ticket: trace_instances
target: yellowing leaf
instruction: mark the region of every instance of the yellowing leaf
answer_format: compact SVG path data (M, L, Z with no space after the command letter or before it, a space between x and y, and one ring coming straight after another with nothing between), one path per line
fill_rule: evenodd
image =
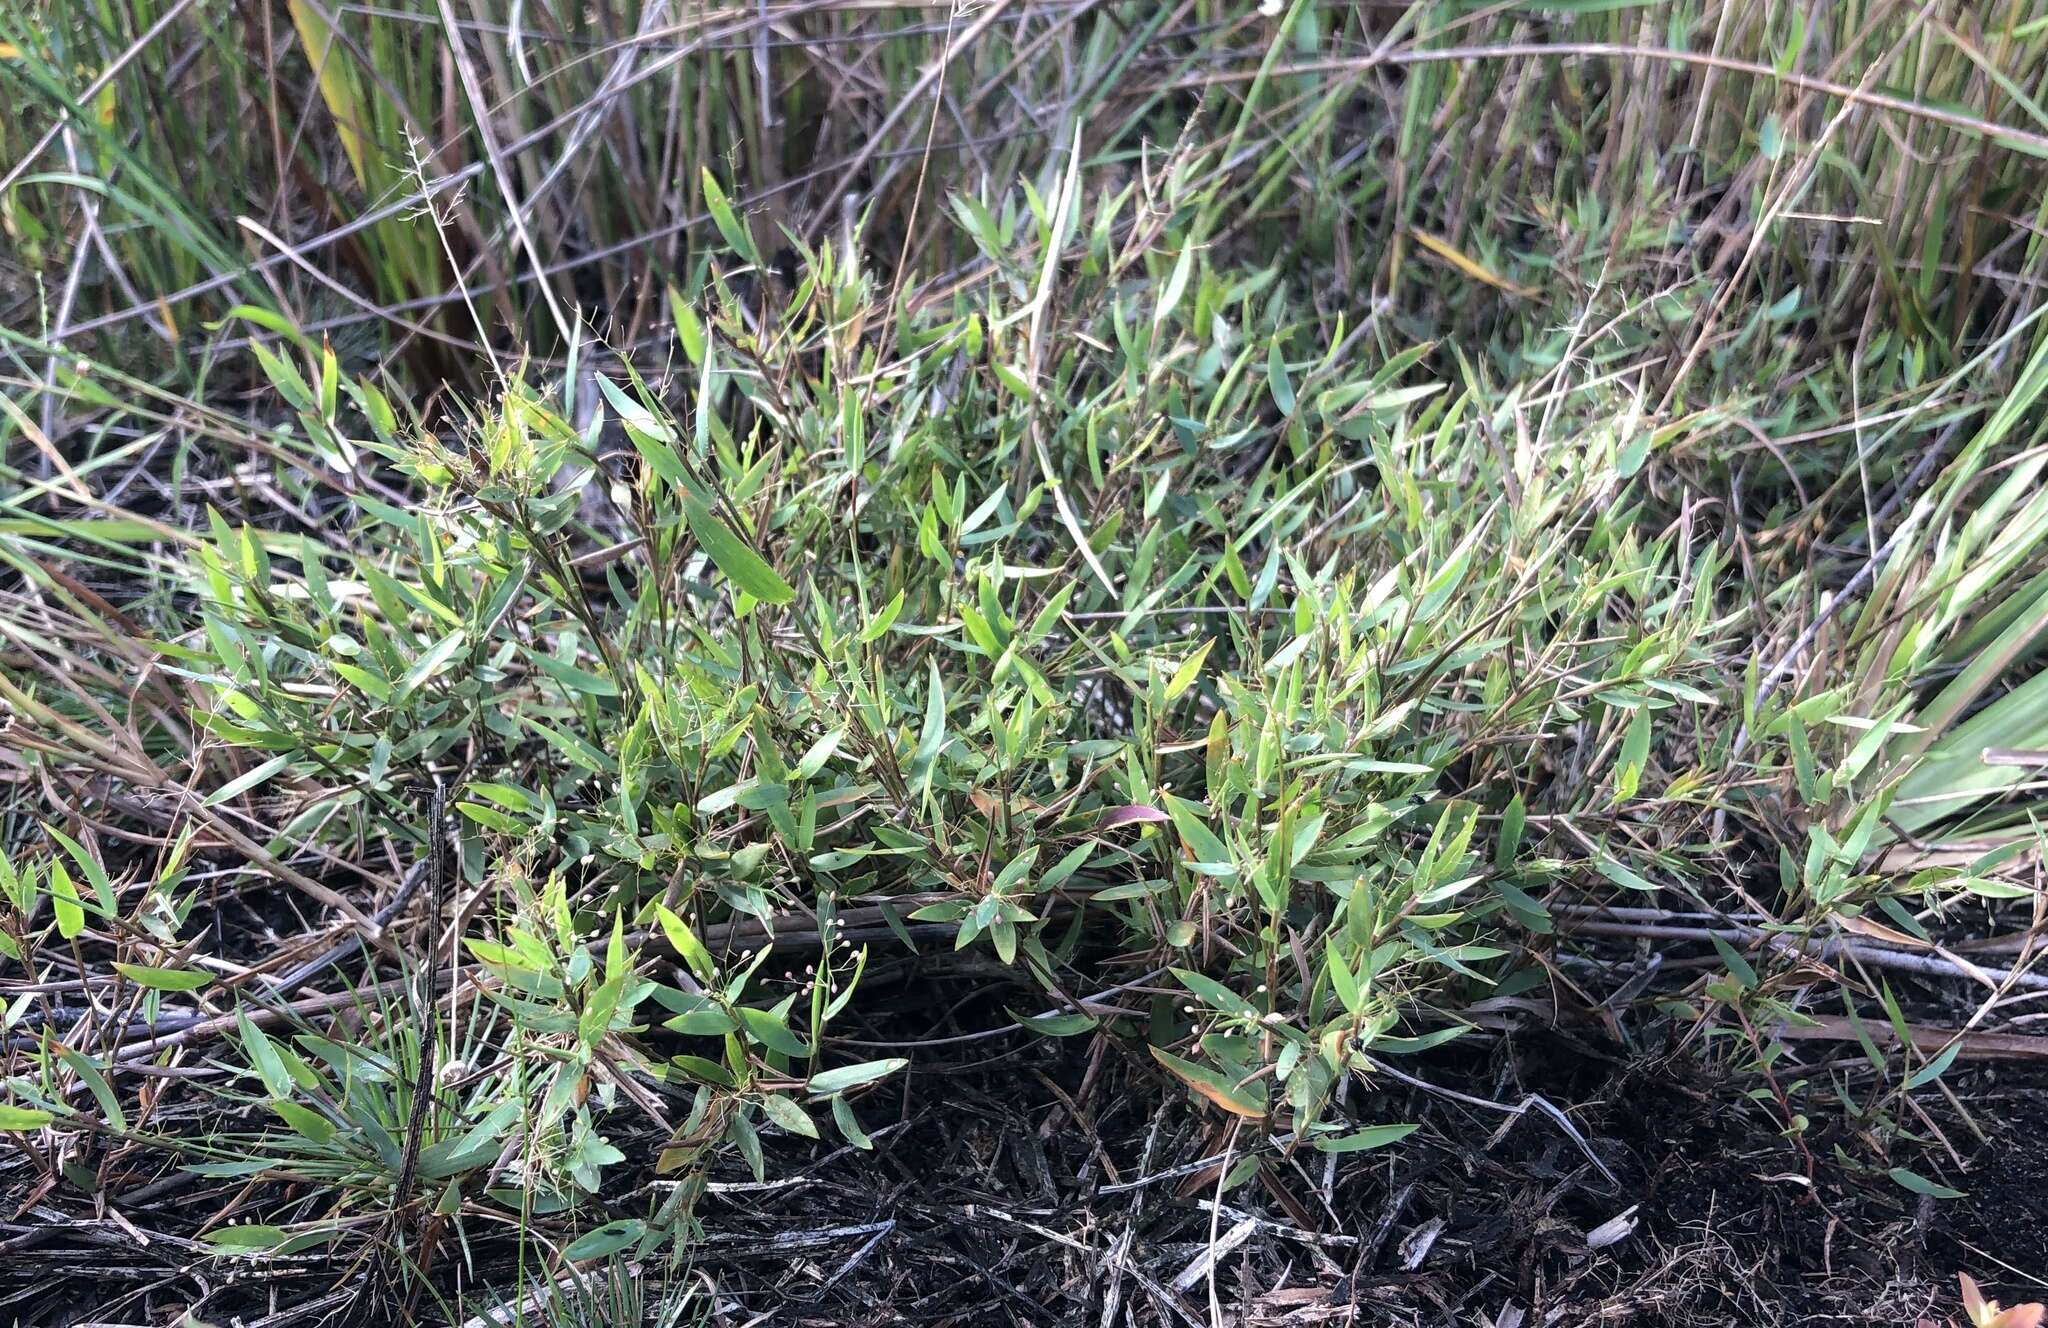
M1267 1115L1262 1083L1239 1087L1216 1072L1173 1055L1155 1046L1150 1048L1155 1059L1200 1096L1228 1112L1249 1119L1262 1119Z
M1179 697L1197 678L1206 659L1215 642L1212 637L1185 660L1176 670L1165 689L1165 699L1170 703Z
M1534 297L1539 291L1504 278L1462 252L1443 239L1418 229L1410 229L1414 239L1426 249L1465 275L1501 290L1523 297Z
M75 939L84 930L84 915L76 889L68 872L61 863L53 863L50 878L50 892L55 920L60 937L66 940Z
M709 953L684 921L663 904L657 903L656 908L659 923L672 948L682 957L696 976L706 984L716 979L716 967Z
M343 62L345 55L336 49L333 30L320 11L302 0L287 0L287 6L317 80L321 95L335 123L339 140L360 186L368 190L365 153L361 135L362 109L355 87Z

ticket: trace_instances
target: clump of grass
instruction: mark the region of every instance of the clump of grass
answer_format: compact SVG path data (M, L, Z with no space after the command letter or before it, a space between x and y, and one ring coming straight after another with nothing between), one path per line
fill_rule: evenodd
M1347 329L1304 326L1291 285L1272 271L1218 270L1203 232L1140 220L1202 214L1172 193L1093 189L1071 159L1057 191L960 202L1000 279L861 341L870 281L828 250L805 255L806 282L765 306L733 294L721 261L705 290L675 297L679 368L671 384L596 379L602 403L581 435L567 405L513 382L460 434L412 435L370 382L266 352L306 468L376 456L423 501L403 508L360 493L332 531L273 533L215 518L153 648L183 681L201 748L173 777L213 786L206 801L276 825L276 841L413 840L406 789L440 784L459 818L465 954L433 953L470 1002L460 1091L437 1092L415 1042L383 1069L310 1063L322 1040L243 1030L250 1085L282 1128L229 1147L337 1191L337 1205L311 1219L227 1228L236 1248L376 1234L351 1215L411 1202L508 1205L529 1220L598 1192L621 1162L595 1103L669 1119L637 1083L651 1075L688 1095L657 1165L687 1168L721 1140L761 1166L760 1129L816 1133L821 1118L863 1147L858 1094L905 1064L834 1056L832 1022L856 998L869 949L847 932L987 948L1041 991L1040 1032L1147 1037L1160 1064L1230 1114L1344 1152L1399 1133L1350 1133L1332 1098L1339 1079L1464 1030L1416 1009L1501 970L1500 928L1550 927L1540 896L1562 870L1525 830L1529 805L1624 806L1643 796L1654 714L1673 722L1700 705L1725 619L1715 608L1718 558L1638 533L1632 443L1603 394L1565 393L1551 429L1502 461L1497 406L1420 374L1421 346L1359 363ZM1135 1026L1090 1004L1092 956L1104 947L1154 956L1185 995ZM554 480L588 456L610 419L634 454L599 543L577 533L583 498ZM670 1206L603 1227L607 1249L665 1239L681 1215ZM189 975L175 932L149 947L152 973ZM174 873L146 888L154 909L191 914ZM1624 845L1594 855L1617 881L1641 882ZM716 211L740 267L752 265L745 225ZM74 914L113 924L123 906L100 898ZM66 705L19 693L55 724ZM1191 156L1161 186L1199 176Z

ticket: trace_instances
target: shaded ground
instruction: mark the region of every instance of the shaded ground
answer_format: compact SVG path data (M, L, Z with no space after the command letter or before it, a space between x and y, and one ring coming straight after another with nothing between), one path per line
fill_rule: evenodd
M691 1266L666 1279L681 1323L974 1324L1908 1324L1954 1311L1954 1272L1968 1269L2013 1300L2048 1259L2048 1075L1986 1070L1952 1076L1955 1096L1988 1137L1977 1142L1959 1114L1933 1122L1962 1153L1970 1193L1949 1202L1920 1198L1849 1159L1867 1155L1838 1115L1814 1123L1815 1184L1745 1080L1707 1077L1698 1060L1527 1030L1480 1036L1395 1066L1437 1092L1385 1077L1347 1103L1358 1123L1418 1123L1399 1147L1338 1157L1259 1144L1256 1129L1189 1113L1135 1044L1085 1038L1044 1041L1001 1030L1000 1003L956 977L922 980L874 1040L993 1033L912 1049L915 1070L859 1104L877 1146L872 1155L771 1136L766 1184L729 1158L710 1179L696 1209L707 1231ZM204 1296L209 1323L377 1323L397 1317L364 1270L307 1262L303 1273L245 1285L172 1234L138 1247L123 1227L177 1233L176 1180L100 1219L58 1228L39 1210L0 1227L0 1273L14 1289L0 1310L36 1324L161 1323ZM1565 1111L1577 1139L1538 1105L1515 1117L1444 1093L1511 1105L1534 1093ZM649 1323L660 1294L649 1271L640 1292ZM1213 1206L1226 1155L1238 1184ZM488 1269L492 1241L480 1231L470 1253ZM621 1321L618 1308L576 1322ZM930 1010L955 1006L935 1031Z
M1945 1289L1948 1274L1930 1270L1927 1240L1956 1242L1985 1216L1943 1209L1937 1222L1873 1211L1839 1221L1795 1187L1758 1178L1791 1159L1743 1121L1728 1129L1672 1083L1637 1082L1643 1110L1610 1101L1584 1113L1597 1126L1587 1134L1623 1183L1610 1186L1538 1115L1524 1115L1492 1149L1470 1152L1449 1142L1459 1127L1479 1138L1490 1124L1411 1092L1395 1091L1375 1105L1430 1122L1416 1147L1378 1166L1347 1167L1326 1191L1320 1156L1272 1163L1211 1222L1212 1171L1188 1169L1214 1142L1200 1137L1171 1140L1163 1158L1128 1157L1119 1182L1104 1182L1090 1141L1051 1092L1025 1105L996 1101L968 1089L927 1110L890 1146L883 1185L868 1171L827 1167L796 1212L761 1195L722 1194L729 1221L759 1221L762 1233L791 1230L827 1211L895 1225L874 1247L818 1256L793 1270L820 1300L821 1322L967 1321L997 1302L1014 1323L1100 1323L1117 1294L1132 1322L1208 1321L1208 1282L1194 1277L1211 1238L1243 1238L1220 1262L1216 1300L1226 1322L1479 1322L1523 1307L1534 1321L1562 1323L1807 1322L1832 1311L1871 1322L1907 1321ZM791 1287L771 1270L748 1292L732 1281L735 1309L787 1305ZM1014 1114L1034 1123L1000 1130Z
M731 1261L720 1277L730 1323L809 1297L815 1322L1210 1323L1209 1282L1198 1275L1211 1239L1235 1246L1218 1262L1214 1306L1229 1323L1512 1323L1603 1324L1908 1323L1953 1307L1954 1271L2048 1268L2042 1195L2048 1174L2042 1107L2004 1112L1970 1164L1971 1193L1940 1204L1826 1161L1809 1187L1798 1154L1760 1114L1730 1108L1743 1085L1702 1082L1680 1062L1574 1062L1540 1034L1415 1065L1438 1085L1511 1103L1534 1091L1564 1106L1615 1184L1539 1109L1509 1118L1393 1083L1361 1105L1360 1120L1422 1122L1403 1147L1329 1168L1320 1153L1272 1159L1211 1218L1220 1132L1161 1133L1154 1087L1108 1070L1089 1100L1075 1101L1074 1065L1044 1062L1041 1048L948 1073L915 1078L902 1104L910 1114L870 1161L835 1157L799 1182L758 1190L741 1180L708 1196L705 1214L730 1242L742 1226L770 1241L832 1221L861 1230L794 1260ZM2041 1076L1991 1091L2040 1103Z

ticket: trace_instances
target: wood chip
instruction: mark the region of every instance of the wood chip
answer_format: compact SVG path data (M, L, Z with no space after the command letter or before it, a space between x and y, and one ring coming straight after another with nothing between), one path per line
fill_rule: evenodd
M1209 1275L1216 1262L1243 1243L1257 1228L1257 1222L1250 1217L1233 1225L1229 1230L1206 1247L1171 1283L1174 1290L1184 1292L1189 1291Z
M1633 1205L1621 1213L1601 1224L1588 1233L1585 1239L1589 1250L1598 1250L1622 1241L1632 1234L1636 1227L1638 1207Z
M1401 1243L1400 1252L1404 1271L1412 1272L1419 1268L1445 1228L1445 1221L1441 1218L1431 1218L1412 1230Z

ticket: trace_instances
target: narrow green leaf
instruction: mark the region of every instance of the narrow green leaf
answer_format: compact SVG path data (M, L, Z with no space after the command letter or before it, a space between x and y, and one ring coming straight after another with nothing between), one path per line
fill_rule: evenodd
M944 746L946 729L946 704L944 684L936 660L928 664L928 686L926 708L919 742L912 758L912 768L921 770L929 766Z
M809 1056L810 1047L784 1024L782 1020L768 1010L751 1007L741 1007L737 1013L746 1032L753 1040L773 1051L793 1057Z
M104 1123L116 1131L126 1131L127 1120L116 1096L98 1066L82 1054L69 1048L62 1048L59 1053L62 1060L78 1077L99 1104Z
M808 1090L814 1094L825 1095L841 1092L877 1081L904 1068L908 1063L908 1059L899 1057L877 1060L835 1068L812 1076L807 1085Z
M677 954L685 960L694 975L702 982L709 983L716 980L716 966L710 954L683 920L664 905L656 903L657 916L665 937Z
M621 1219L607 1223L581 1235L562 1250L562 1258L570 1263L603 1258L624 1250L638 1243L646 1233L646 1224L638 1219Z
M663 1022L664 1027L686 1036L721 1036L736 1029L737 1025L725 1011L708 1003L702 1008L676 1015Z
M1099 1025L1094 1017L1084 1013L1048 1014L1029 1015L1008 1008L1007 1012L1017 1024L1042 1035L1060 1037L1072 1036L1091 1031Z
M1171 970L1179 981L1211 1008L1225 1013L1257 1019L1259 1012L1242 997L1221 983L1201 973L1177 968Z
M208 985L215 980L214 976L203 971L149 967L115 961L113 967L138 985L155 990L176 991L191 991Z
M862 1128L845 1097L836 1095L829 1099L834 1120L843 1137L853 1146L864 1151L871 1151L873 1146L871 1139Z
M50 877L50 893L55 921L60 937L66 940L76 939L84 930L84 915L80 900L69 873L61 862L53 862Z
M784 1130L803 1137L817 1139L818 1133L815 1125L799 1105L789 1097L778 1094L772 1094L762 1098L761 1105L765 1116Z
M1419 1124L1389 1124L1369 1127L1338 1136L1324 1136L1315 1140L1314 1147L1323 1152L1341 1154L1365 1151L1382 1147L1398 1142L1419 1129Z
M38 1129L52 1122L56 1118L49 1112L36 1109L24 1108L8 1104L0 1104L0 1132L23 1132Z
M672 285L667 291L667 296L678 337L687 356L692 364L701 366L704 361L705 341L701 323L695 312Z
M752 236L734 212L728 196L708 168L700 168L700 178L707 208L716 227L731 248L750 263L759 265L759 257Z
M1169 794L1164 796L1169 814L1182 840L1198 863L1218 869L1214 874L1234 877L1238 873L1230 850L1209 826L1200 807Z
M1185 660L1175 671L1165 688L1165 700L1170 703L1178 698L1195 680L1200 674L1202 667L1216 641L1212 637Z
M1275 404L1283 416L1292 415L1295 409L1297 397L1281 353L1280 338L1275 338L1269 345L1267 364L1267 376L1270 393Z
M449 662L466 644L468 632L458 627L444 636L415 661L405 674L393 694L392 706L402 705L407 698Z
M1947 1187L1926 1178L1904 1167L1889 1168L1888 1175L1899 1185L1915 1193L1938 1199L1955 1199L1964 1197L1964 1192Z
M103 916L113 916L116 911L115 897L111 881L103 865L80 843L46 821L43 826L46 832L62 846L92 887Z
M1738 984L1745 990L1754 989L1759 979L1753 967L1742 954L1721 937L1710 934L1709 938L1722 961Z
M692 535L722 573L753 597L766 603L785 604L793 599L794 591L756 551L735 534L702 502L693 495L685 494L682 500L685 518Z
M1177 306L1188 283L1191 274L1195 246L1190 244L1183 247L1160 293L1154 316L1154 326L1163 324Z
M1617 803L1629 801L1635 797L1647 758L1653 731L1650 711L1646 706L1637 710L1631 721L1622 745L1615 781L1615 799Z
M335 1125L319 1113L299 1103L287 1100L276 1100L270 1104L273 1111L296 1133L312 1142L323 1144L328 1142L337 1134Z
M906 593L900 589L878 616L862 627L858 638L864 643L870 643L878 639L890 629L896 621L904 606Z
M1495 860L1496 869L1504 872L1512 869L1519 851L1526 824L1526 807L1522 797L1518 792L1512 799L1502 815L1500 834L1496 845Z
M237 1010L236 1016L238 1032L251 1065L272 1098L288 1099L292 1092L292 1081L283 1059L269 1037L251 1021L245 1010Z
M290 1234L281 1227L251 1224L222 1228L207 1234L208 1241L217 1247L229 1252L248 1253L273 1250L290 1238Z
M689 482L687 469L670 441L644 429L626 425L625 432L636 451L659 479L680 489L686 489Z
M1962 1047L1962 1042L1958 1039L1913 1073L1906 1081L1904 1087L1910 1092L1938 1079L1956 1059Z
M691 1078L706 1083L728 1088L735 1087L736 1079L724 1066L705 1058L686 1054L679 1054L671 1058L671 1063Z

